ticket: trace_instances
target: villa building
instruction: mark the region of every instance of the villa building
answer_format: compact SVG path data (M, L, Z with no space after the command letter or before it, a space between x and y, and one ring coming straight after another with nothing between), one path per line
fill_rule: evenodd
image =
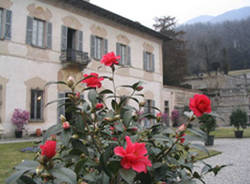
M110 70L102 66L99 61L104 54L112 51L121 56L120 66L125 66L118 70L116 80L117 85L126 84L132 84L141 80L144 84L144 94L148 104L154 105L162 109L166 108L166 104L172 104L170 96L170 92L163 92L162 53L162 42L169 39L162 34L140 24L92 4L87 1L78 0L2 0L0 2L0 127L6 136L13 136L14 127L11 121L11 117L15 108L19 108L24 109L30 112L30 121L26 127L29 133L33 133L38 128L44 130L58 121L58 115L65 112L61 109L58 110L56 103L43 109L45 103L67 95L68 89L62 86L53 85L44 89L45 84L50 81L66 80L69 76L73 76L77 80L81 79L84 73L88 74L94 72L104 75L112 76ZM128 94L129 91L122 89L117 91L120 94ZM104 88L112 88L111 83L105 82Z

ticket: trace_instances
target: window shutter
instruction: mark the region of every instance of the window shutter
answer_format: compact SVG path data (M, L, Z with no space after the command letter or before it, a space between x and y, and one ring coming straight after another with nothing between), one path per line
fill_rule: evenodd
M77 31L77 35L78 43L77 49L80 51L83 51L83 45L82 47L83 39L83 32L81 31Z
M68 28L66 26L62 25L61 36L61 50L66 50L67 48L67 36Z
M57 119L58 123L62 123L60 121L60 115L64 115L65 117L65 106L63 105L65 102L65 100L60 100L59 102L58 100L57 107L57 111L58 115L57 116L58 118ZM65 98L65 93L58 93L58 99L60 99Z
M3 20L2 19L3 15L3 11L4 10L0 9L0 39L2 39L3 35L2 34Z
M108 40L107 39L103 39L104 46L103 55L107 53L108 53Z
M10 40L11 38L11 28L12 16L12 12L10 10L6 10L6 14L5 18L6 16L5 27L5 39Z
M2 88L3 88L1 84L0 87L0 108L1 110L2 100L3 100L2 97ZM0 112L1 112L1 111L0 110Z
M52 48L52 23L48 22L46 22L46 26L47 30L46 29L47 42L46 47L50 49Z
M131 47L127 46L127 65L131 66L131 53L130 48Z
M146 53L147 52L143 51L143 69L147 71L147 66Z
M27 17L26 33L26 44L27 44L31 45L32 43L32 37L33 23L33 18L28 16Z
M90 54L91 52L91 57L94 58L95 54L94 54L96 49L95 42L95 36L91 35L90 44L90 49L91 47Z
M121 48L119 43L116 43L116 54L117 56L121 56ZM121 59L119 62L119 64L122 64L121 60L122 61Z
M152 70L150 71L154 72L155 70L155 58L153 53L152 56Z
M152 104L151 103L152 107L155 107L155 100L151 100ZM155 113L155 109L153 108L151 108L151 111L154 116Z

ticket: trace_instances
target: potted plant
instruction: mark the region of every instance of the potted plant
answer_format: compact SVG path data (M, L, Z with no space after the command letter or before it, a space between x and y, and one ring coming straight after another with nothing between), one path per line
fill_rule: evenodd
M22 136L22 132L24 128L24 126L27 122L29 119L29 112L25 111L27 110L18 109L14 109L14 112L11 119L12 123L16 126L15 134L16 138L21 138Z
M235 137L238 138L242 138L243 136L243 129L245 129L247 124L247 114L246 112L241 110L242 109L238 109L234 110L230 116L230 125L232 125L236 128L235 133Z
M211 133L210 132L215 130L216 126L216 121L214 117L208 114L203 114L200 118L199 116L200 129L206 133L207 134L207 138L205 142L205 145L208 146L212 146L214 143L214 136L209 134Z
M173 127L177 127L179 123L179 111L175 109L171 112L171 118L173 125Z

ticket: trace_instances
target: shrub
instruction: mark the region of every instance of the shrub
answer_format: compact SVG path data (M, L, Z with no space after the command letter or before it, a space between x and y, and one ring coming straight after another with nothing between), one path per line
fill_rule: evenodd
M24 125L26 124L29 119L29 112L25 110L19 109L14 109L14 112L13 112L11 120L14 125L16 126L17 130L18 131L22 131L24 129Z
M211 115L207 114L203 114L200 118L199 116L200 129L205 132L206 132L207 135L209 135L211 131L214 131L216 127L216 119Z
M87 75L80 81L76 82L71 78L66 82L52 82L48 84L61 84L67 86L71 89L71 93L67 98L67 107L66 111L71 113L71 119L67 119L63 116L60 117L61 123L54 125L46 131L40 148L42 150L34 161L24 161L15 168L17 172L7 179L7 183L13 183L18 180L21 183L34 183L59 184L63 183L74 184L134 184L138 183L147 184L169 183L173 184L182 183L190 184L197 180L203 181L203 175L212 172L215 174L224 166L219 166L213 167L206 163L200 174L194 170L195 157L195 153L191 152L189 148L196 148L204 150L204 146L189 143L185 136L186 125L183 125L175 131L167 127L160 123L160 113L156 116L151 113L141 113L145 104L141 90L141 82L137 82L133 84L119 87L130 89L131 93L126 96L120 96L116 94L115 77L115 60L111 54L103 58L102 63L106 64L111 68L112 76ZM87 94L87 99L83 99L79 97L79 92L74 89L82 80L86 86L84 90ZM111 81L114 87L114 90L106 89L101 90L97 89L103 84L100 83L103 79ZM153 120L149 128L142 127L140 123L144 118ZM189 130L198 136L204 135L200 130ZM132 106L130 101L134 101L137 105ZM155 107L150 107L158 111L160 110ZM106 61L109 57L112 61Z
M247 113L244 111L240 109L235 109L237 110L234 110L230 116L230 125L233 125L238 131L241 128L245 129L247 124Z

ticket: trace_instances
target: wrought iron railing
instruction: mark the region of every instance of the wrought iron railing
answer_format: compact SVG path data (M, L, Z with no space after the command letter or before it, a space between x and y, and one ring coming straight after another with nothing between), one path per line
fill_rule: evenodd
M87 65L89 63L90 59L87 52L79 51L80 50L71 49L67 48L69 49L63 50L62 49L61 54L60 59L63 64L66 63L72 64Z

